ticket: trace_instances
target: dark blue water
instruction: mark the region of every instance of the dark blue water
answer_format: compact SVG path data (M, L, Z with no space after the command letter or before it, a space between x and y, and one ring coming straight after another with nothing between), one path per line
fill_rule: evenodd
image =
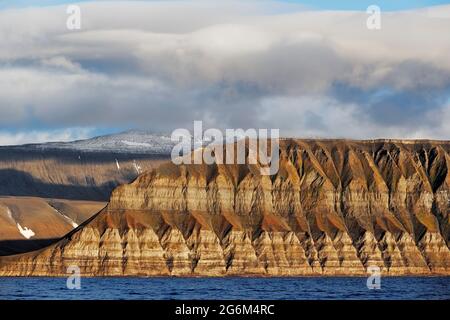
M341 278L81 278L81 290L71 290L67 289L65 278L0 278L0 299L122 299L126 300L143 299L450 299L450 277L402 277L382 278L380 290L369 290L366 285L366 278L356 278L345 277Z

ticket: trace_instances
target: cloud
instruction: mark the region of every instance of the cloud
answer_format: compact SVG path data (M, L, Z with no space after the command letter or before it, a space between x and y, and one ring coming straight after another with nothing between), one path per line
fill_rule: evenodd
M82 3L82 31L68 31L65 26L65 6L8 10L0 12L0 36L3 40L0 55L0 126L29 131L36 125L47 128L102 127L140 127L157 131L168 131L180 127L191 128L193 120L204 120L207 126L223 128L280 128L283 135L361 138L383 137L448 139L450 88L450 39L450 20L441 13L450 11L450 6L382 14L382 30L376 31L366 30L367 14L359 12L295 11L300 7L263 2L216 4L196 2L121 3Z
M86 128L68 128L60 130L38 131L33 131L15 132L15 133L0 131L0 145L19 145L32 143L55 142L60 142L78 140L88 138L92 134L93 130Z

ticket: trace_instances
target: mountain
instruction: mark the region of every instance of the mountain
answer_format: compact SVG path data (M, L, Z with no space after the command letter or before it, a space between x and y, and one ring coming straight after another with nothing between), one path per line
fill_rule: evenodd
M170 144L165 136L136 131L132 131L119 134L72 142L0 147L0 196L33 196L49 198L59 198L77 200L86 200L107 201L111 192L117 185L130 182L143 172L150 169L155 165L170 158Z
M389 141L302 140L288 139L280 142L280 171L275 176L260 176L258 165L175 165L169 162L143 174L130 184L120 186L114 190L106 208L53 245L41 250L21 255L0 258L0 276L65 276L69 265L78 265L84 276L152 276L173 275L196 276L250 275L273 276L323 275L366 275L369 267L378 265L383 275L450 275L449 227L450 197L450 141Z
M143 172L152 168L156 164L169 159L169 155L142 154L107 151L83 151L59 149L51 149L45 150L41 149L18 147L0 147L0 196L32 196L48 198L57 198L77 200L86 200L107 201L111 192L117 185L130 182Z
M167 140L163 136L159 136L136 132L129 132L121 134L67 143L53 143L37 145L9 146L0 147L0 255L12 254L37 249L54 242L96 213L106 205L112 191L116 186L133 181L137 176L169 159Z
M103 152L124 153L143 154L170 155L172 149L175 144L169 135L152 133L147 131L132 130L120 133L96 137L89 139L70 142L56 142L32 145L34 148L42 150L69 150L87 152Z

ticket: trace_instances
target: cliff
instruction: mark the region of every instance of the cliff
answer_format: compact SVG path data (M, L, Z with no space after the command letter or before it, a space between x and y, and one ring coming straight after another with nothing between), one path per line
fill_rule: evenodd
M133 183L116 187L106 208L55 244L42 250L21 255L0 258L0 275L16 276L37 275L49 276L66 275L67 265L78 265L83 275L134 276L157 276L166 275L189 276L254 275L281 276L314 275L365 275L369 266L380 266L383 275L415 275L450 274L449 228L450 194L450 141L389 141L289 140L281 141L280 170L275 176L259 176L258 165L174 165L169 163L139 176Z

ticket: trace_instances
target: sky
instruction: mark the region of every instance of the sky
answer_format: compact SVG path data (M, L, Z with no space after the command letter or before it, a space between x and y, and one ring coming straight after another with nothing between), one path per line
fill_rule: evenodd
M385 10L401 10L426 7L431 6L447 4L450 1L440 0L342 0L338 1L334 0L279 0L278 2L290 3L303 5L312 8L320 10L365 10L369 6L375 4L382 8ZM80 2L86 2L87 0L78 1L64 0L0 0L0 8L16 8L34 6L47 6ZM153 0L140 0L144 2L156 2Z
M168 133L177 128L192 129L193 120L204 120L204 127L225 128L279 128L284 136L365 139L380 138L449 139L450 131L450 6L441 1L186 1L81 2L81 30L69 30L66 26L68 1L0 1L0 145L81 139L134 128ZM381 30L369 30L365 24L369 16L364 10L370 3L381 7Z

